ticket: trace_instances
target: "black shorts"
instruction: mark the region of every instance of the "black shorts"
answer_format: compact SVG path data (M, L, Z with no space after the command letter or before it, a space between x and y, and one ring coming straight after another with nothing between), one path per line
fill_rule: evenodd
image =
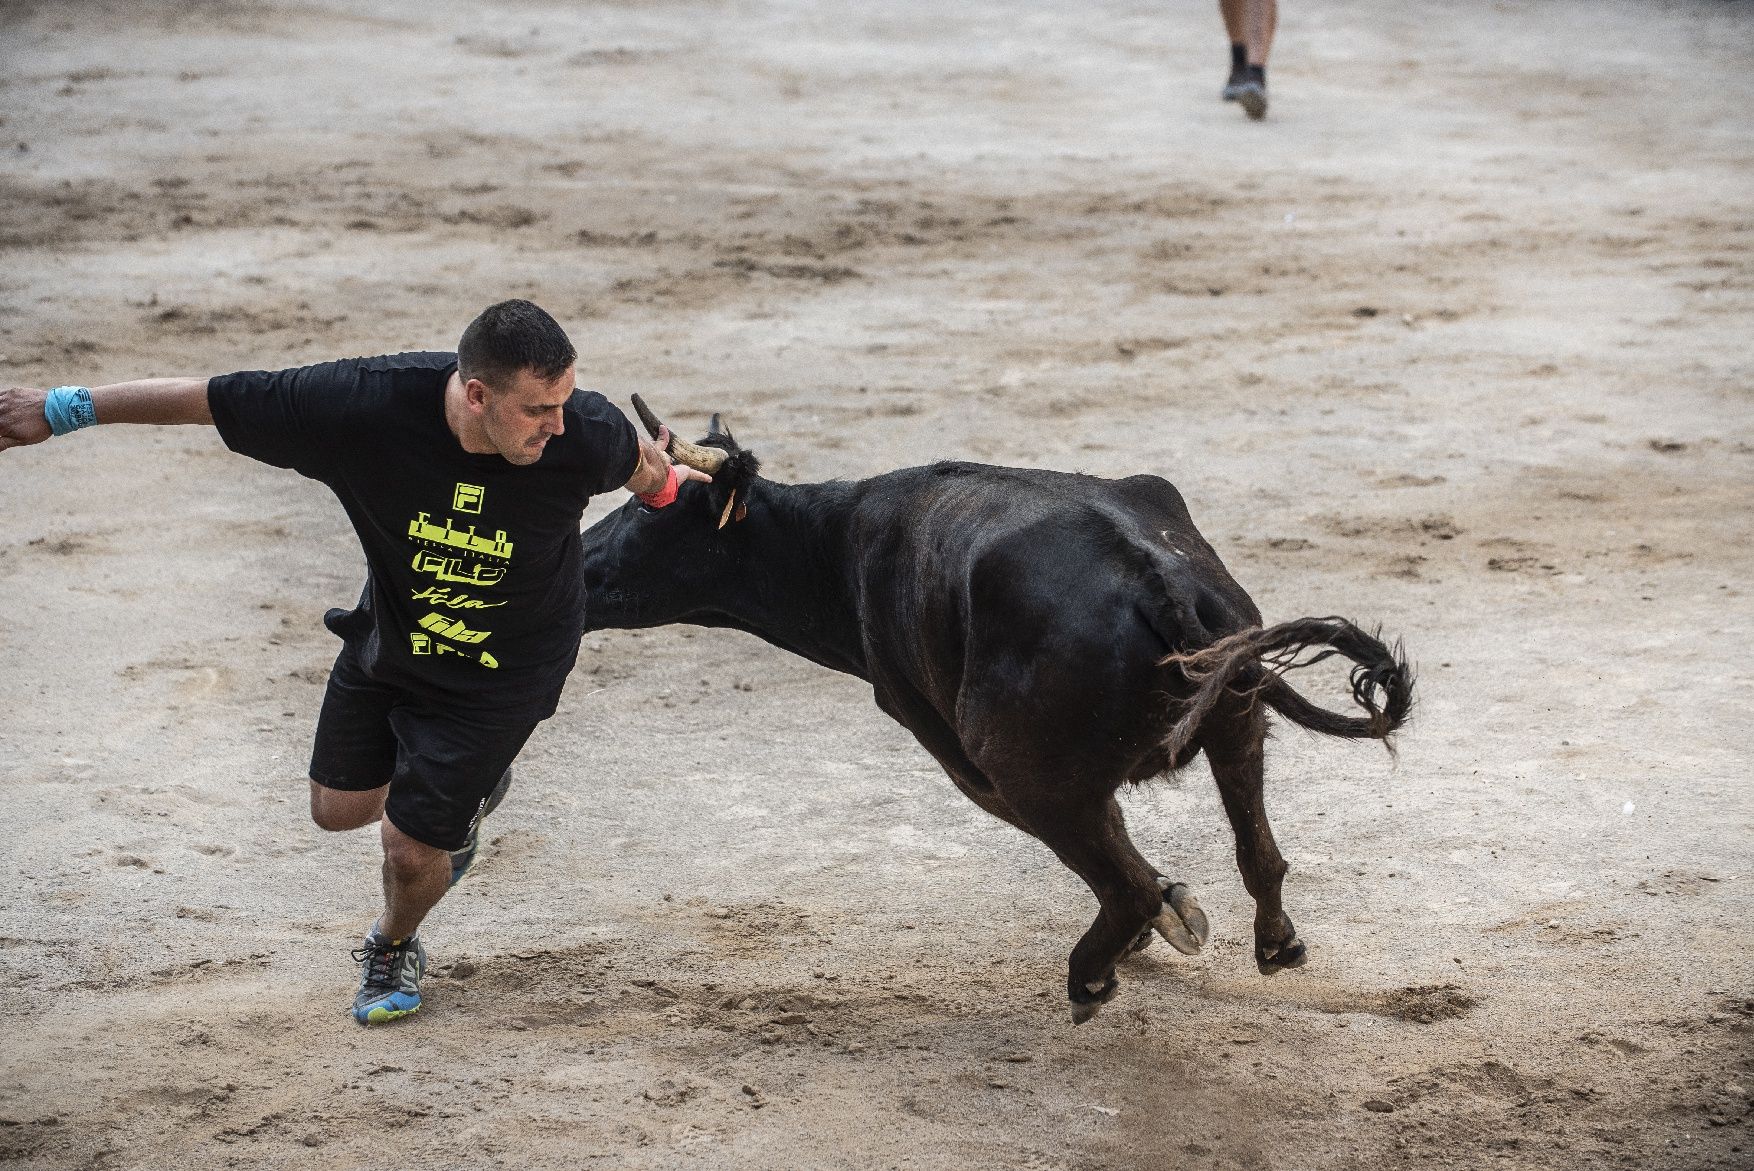
M335 790L362 791L390 785L384 813L401 832L436 849L460 849L488 795L523 747L538 722L525 719L495 720L491 714L472 713L437 704L367 677L350 646L342 650L330 675L314 741L309 777L318 784Z

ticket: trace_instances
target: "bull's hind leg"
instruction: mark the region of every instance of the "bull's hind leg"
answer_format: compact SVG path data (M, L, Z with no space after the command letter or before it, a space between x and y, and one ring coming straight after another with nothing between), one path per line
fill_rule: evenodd
M1101 903L1101 910L1073 950L1069 961L1067 989L1075 1024L1091 1019L1119 988L1114 966L1133 949L1137 939L1165 910L1155 871L1145 862L1128 837L1122 813L1112 796L1097 796L1075 784L1038 788L1027 798L1012 795L1010 802L1028 831L1048 845L1064 864L1084 880Z
M1064 794L1101 792L1100 783L1090 786L998 786L963 751L959 738L915 690L897 681L886 681L875 689L879 706L911 730L966 796L988 813L1040 839L1089 884L1105 908L1072 956L1068 985L1075 1023L1088 1020L1119 987L1113 971L1116 960L1148 943L1154 926L1178 949L1192 955L1209 936L1205 919L1185 884L1172 884L1142 858L1127 835L1121 810L1112 795L1079 805ZM1010 792L1038 795L1033 819L1012 802ZM1130 901L1133 914L1122 908Z
M1175 882L1152 867L1148 867L1153 873L1164 903L1163 910L1136 938L1132 950L1136 952L1145 950L1151 943L1155 933L1184 955L1197 955L1210 937L1209 921L1186 883Z
M1281 903L1282 882L1288 868L1277 847L1264 807L1264 764L1265 716L1256 706L1238 707L1234 711L1216 711L1207 720L1202 742L1235 837L1238 865L1247 891L1256 902L1255 931L1255 960L1263 975L1303 964L1306 951Z
M1210 936L1209 923L1191 889L1184 883L1174 881L1146 862L1154 877L1165 902L1164 912L1136 938L1133 947L1134 952L1144 951L1151 943L1154 935L1160 935L1177 950L1188 955L1198 954ZM1175 760L1162 753L1148 755L1135 766L1128 779L1138 782L1185 767L1200 751L1199 744L1191 744Z

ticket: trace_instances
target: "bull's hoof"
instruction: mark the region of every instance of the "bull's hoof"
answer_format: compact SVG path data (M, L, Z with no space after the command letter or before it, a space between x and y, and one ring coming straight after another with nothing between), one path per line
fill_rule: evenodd
M1152 924L1168 943L1182 954L1197 955L1210 936L1209 922L1187 885L1159 878L1158 882L1164 897L1164 908Z
M1150 947L1155 938L1153 925L1148 924L1129 946L1129 954L1135 954L1143 951Z
M1276 945L1256 944L1255 955L1258 970L1264 975L1271 975L1283 969L1302 967L1307 959L1306 949L1302 941L1294 936L1283 943Z
M1088 984L1081 989L1074 987L1070 995L1071 1004L1070 1009L1073 1025L1080 1025L1095 1017L1100 1011L1102 1006L1114 997L1118 991L1119 980L1111 975L1105 984L1093 988Z
M1152 922L1155 929L1171 946L1184 955L1195 955L1201 953L1201 944L1180 918L1167 908Z

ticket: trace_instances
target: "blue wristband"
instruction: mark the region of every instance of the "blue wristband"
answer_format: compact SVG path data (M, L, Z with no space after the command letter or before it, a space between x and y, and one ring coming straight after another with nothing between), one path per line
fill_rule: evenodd
M49 390L45 402L45 416L54 436L61 436L82 428L96 425L97 421L89 388L78 386L61 386Z

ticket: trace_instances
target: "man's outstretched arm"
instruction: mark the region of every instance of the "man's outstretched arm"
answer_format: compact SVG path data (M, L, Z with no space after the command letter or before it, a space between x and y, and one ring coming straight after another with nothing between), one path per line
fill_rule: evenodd
M90 409L98 423L175 424L214 424L208 401L208 378L153 378L89 388ZM38 388L14 387L0 390L0 451L42 442L54 433L48 408L50 391ZM61 388L54 409L65 420L89 426L81 414L83 403L76 391L83 388Z

